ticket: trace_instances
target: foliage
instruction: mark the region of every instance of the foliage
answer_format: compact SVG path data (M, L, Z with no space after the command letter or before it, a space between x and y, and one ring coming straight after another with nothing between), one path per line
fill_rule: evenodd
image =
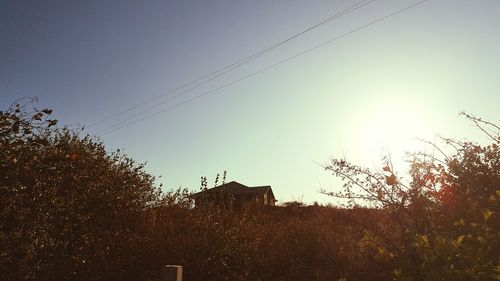
M387 211L392 218L396 244L383 243L381 236L367 235L366 240L381 253L389 253L388 258L399 261L394 266L393 276L398 280L499 280L499 268L500 234L498 222L500 191L500 139L498 135L499 127L494 124L467 114L463 114L488 136L492 141L491 145L483 146L470 142L464 142L451 139L443 139L445 144L453 149L454 153L450 156L444 152L446 149L434 143L427 142L441 153L442 157L421 153L410 154L411 160L410 180L406 183L403 178L396 176L389 157L381 171L372 171L341 160L334 159L325 169L342 178L345 182L343 191L329 194L336 197L369 202Z
M498 227L500 170L499 138L488 128L498 129L494 124L469 116L494 142L487 146L445 139L456 151L450 156L443 154L441 158L418 153L411 155L411 180L405 180L396 174L389 157L380 171L374 172L341 160L334 160L325 168L346 180L344 191L329 195L371 203L372 209L354 205L347 209L319 205L309 206L294 201L283 206L234 210L210 205L194 208L187 189L177 189L162 193L154 185L154 178L144 171L144 167L119 152L107 152L102 142L68 129L58 127L50 109L29 110L30 102L21 101L0 114L0 278L7 280L159 280L161 267L166 264L180 264L184 266L185 280L231 280L240 281L313 280L496 280L498 273L499 231ZM202 177L202 188L208 188L207 179Z
M380 219L378 211L363 209L350 211L321 206L279 207L260 209L248 209L237 212L208 206L203 208L187 209L178 209L175 213L164 209L160 211L156 224L157 249L160 254L157 259L166 263L182 264L185 268L185 280L319 280L337 280L344 278L351 280L364 280L368 273L375 280L386 280L390 271L380 270L380 263L363 254L366 245L359 243L366 228L378 234L376 221ZM169 226L175 227L174 232Z
M309 280L312 273L317 281L344 278L361 281L360 274L373 271L379 264L364 257L360 241L365 228L351 225L357 220L361 226L370 215L375 222L375 215L370 211L366 214L356 214L332 208L317 206L311 208L303 206L278 207L269 209L246 209L240 212L208 206L204 208L194 208L187 191L180 189L161 194L153 185L153 178L144 171L144 167L118 152L107 153L102 142L67 129L57 127L57 122L50 118L52 110L27 110L33 104L28 101L15 104L0 115L0 269L2 280L158 280L161 267L166 264L181 264L185 266L185 275L188 280Z
M4 280L90 280L119 279L133 273L131 265L141 264L142 248L147 246L147 240L144 235L144 211L158 195L153 185L153 178L144 172L142 166L118 152L107 153L102 143L94 140L88 136L81 137L75 132L56 126L56 121L49 118L52 110L27 110L32 104L21 101L4 112L0 112L0 247L0 270Z

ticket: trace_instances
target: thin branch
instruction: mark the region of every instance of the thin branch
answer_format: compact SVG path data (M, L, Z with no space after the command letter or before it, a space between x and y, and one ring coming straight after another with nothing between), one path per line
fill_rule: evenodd
M446 165L448 164L444 161L434 156L427 153L421 152L414 153L412 152L406 152L407 156L415 158L412 160L414 161L418 161L418 164L422 164L427 163L428 160L421 160L420 157L428 157L433 161L438 162L441 164Z
M491 123L492 122L485 121L480 118L470 115L464 112L461 112L460 115L464 115L467 119L471 120L479 129L495 142L500 143L500 139L498 136L496 137L491 134L488 130L484 128L481 124L488 125L493 127L500 131L500 127L495 124Z
M417 138L415 139L426 144L428 144L432 146L436 149L444 156L447 161L451 160L450 159L449 156L445 153L444 153L442 149L434 143L426 140L425 139Z
M348 174L341 171L335 171L335 172L349 180L351 183L357 186L362 190L372 196L371 198L375 198L373 199L388 204L392 203L386 200L377 198L377 195L372 192L369 190L356 180L350 176Z

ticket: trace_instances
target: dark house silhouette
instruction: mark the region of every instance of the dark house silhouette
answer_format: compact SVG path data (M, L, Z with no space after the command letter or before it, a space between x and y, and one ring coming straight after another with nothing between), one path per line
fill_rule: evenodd
M198 207L205 205L215 205L223 207L232 207L237 208L253 206L274 206L276 201L274 194L272 190L271 186L263 186L249 187L234 181L193 194L190 197L195 200L195 206Z

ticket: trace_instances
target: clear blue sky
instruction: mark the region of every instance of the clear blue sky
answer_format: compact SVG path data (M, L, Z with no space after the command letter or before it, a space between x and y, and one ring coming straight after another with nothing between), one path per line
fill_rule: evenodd
M331 157L343 157L376 168L381 146L388 146L396 156L404 149L416 148L406 143L413 136L432 137L435 132L448 136L475 139L478 131L457 115L462 110L496 121L500 121L500 0L430 0L403 13L214 93L112 133L101 136L109 149L121 149L140 162L148 162L148 170L170 188L180 186L198 190L200 176L205 175L212 181L216 173L228 170L228 178L249 185L272 185L279 200L332 201L317 192L321 187L336 189L340 183L314 163L324 163ZM22 96L37 96L42 106L53 107L60 122L72 126L93 123L236 61L305 29L360 1L346 0L327 1L265 0L241 1L128 1L124 0L92 1L0 1L0 104L3 109ZM377 0L370 4L306 34L202 87L156 108L155 112L234 80L342 34L413 3L418 0ZM120 120L116 118L86 130L94 134ZM137 110L119 117L126 118Z

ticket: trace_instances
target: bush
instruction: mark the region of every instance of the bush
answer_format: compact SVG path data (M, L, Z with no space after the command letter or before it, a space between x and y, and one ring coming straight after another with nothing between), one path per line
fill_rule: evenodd
M0 112L0 243L2 251L0 258L0 268L4 280L129 280L136 276L148 242L144 232L148 229L145 225L145 210L159 195L153 185L153 178L144 172L142 166L118 152L107 153L103 144L88 136L81 137L77 132L57 127L56 121L48 118L52 112L48 109L27 111L31 103L14 105L5 112Z
M374 257L393 262L393 277L397 280L496 280L500 277L498 253L500 249L499 228L498 222L500 191L500 138L498 134L500 127L494 124L469 115L463 114L490 138L492 143L486 146L450 139L442 139L448 149L444 149L435 143L428 143L441 153L442 157L420 153L411 154L411 167L409 184L405 184L402 178L397 177L390 162L385 163L381 172L374 172L341 160L334 160L324 168L345 179L344 192L328 193L336 197L362 200L372 203L388 213L391 217L395 243L384 242L384 235L367 235L366 241L374 250ZM451 156L445 153L450 148L455 152Z
M210 206L194 208L187 191L180 189L162 193L154 186L154 178L144 171L144 167L119 152L107 152L102 142L73 130L58 127L49 109L27 110L33 103L25 102L14 105L0 115L0 273L3 280L159 280L161 267L166 264L180 264L184 266L185 279L192 281L229 280L233 281L328 280L498 280L499 225L500 148L498 136L489 134L494 142L484 147L473 143L445 140L456 148L455 154L440 159L420 154L413 154L410 184L403 184L389 162L377 173L341 160L335 160L324 168L346 179L345 192L330 194L341 198L369 200L375 208L354 207L348 210L328 206L293 204L268 208L247 208L238 211ZM482 129L493 124L468 116Z

